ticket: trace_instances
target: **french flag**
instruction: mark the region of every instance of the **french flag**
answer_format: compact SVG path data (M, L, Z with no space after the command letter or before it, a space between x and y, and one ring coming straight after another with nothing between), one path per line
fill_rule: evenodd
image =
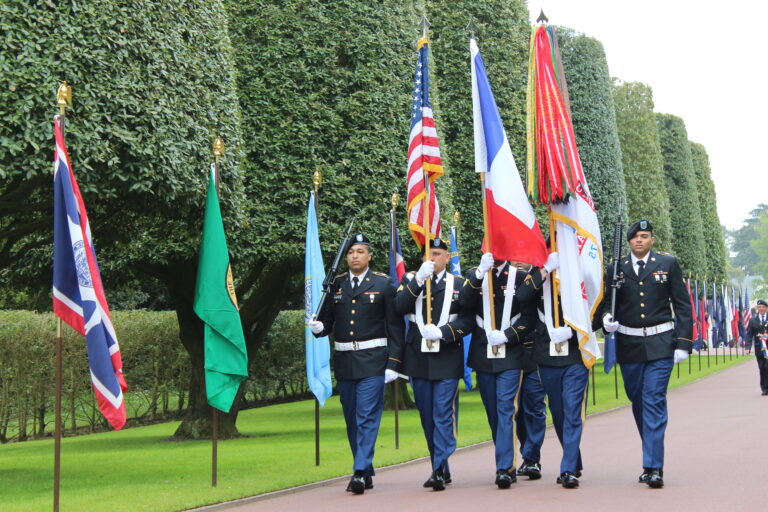
M126 423L126 410L122 393L128 389L123 376L120 351L100 277L85 206L71 166L66 148L60 120L57 115L54 125L56 143L54 165L54 251L53 274L53 312L75 330L86 337L87 350L92 383L100 411L115 429L120 430Z
M522 183L493 95L476 41L472 38L470 42L474 128L475 171L486 173L485 190L488 213L488 239L490 250L497 260L517 261L541 267L546 262L548 250ZM483 251L488 251L484 240Z

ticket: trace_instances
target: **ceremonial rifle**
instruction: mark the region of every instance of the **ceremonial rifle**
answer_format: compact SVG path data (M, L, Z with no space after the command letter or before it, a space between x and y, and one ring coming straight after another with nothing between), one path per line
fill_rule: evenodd
M616 295L618 288L620 288L623 281L618 279L618 267L621 256L621 242L623 231L623 226L621 220L621 215L618 215L615 227L613 245L614 264L611 287L611 321L615 321L615 315Z
M355 219L353 218L347 230L332 264L322 284L323 292L318 307L314 315L315 320L318 317L324 305L326 298L332 291L332 285L342 257L346 250L348 245Z

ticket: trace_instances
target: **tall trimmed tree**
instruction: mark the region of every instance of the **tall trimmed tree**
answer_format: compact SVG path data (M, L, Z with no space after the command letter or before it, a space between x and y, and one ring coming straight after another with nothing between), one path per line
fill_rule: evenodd
M622 168L622 159L612 94L612 86L603 45L595 39L563 27L558 27L557 34L571 104L572 120L583 168L594 200L601 228L604 248L611 248L613 241L613 228L618 214L626 222L627 214L625 184Z
M696 187L696 177L693 166L690 147L684 122L681 118L668 114L656 114L656 119L665 174L671 209L671 220L673 235L672 245L674 254L678 257L684 272L712 278L706 274L705 254L700 207L698 203L699 196Z
M711 176L711 169L708 155L704 146L694 142L690 142L692 162L696 177L699 207L701 212L705 261L705 274L716 281L721 282L727 278L727 266L725 240L717 209L716 192Z
M655 247L659 250L672 251L672 232L669 201L663 167L663 163L651 89L648 85L637 82L620 83L614 87L613 93L626 189L629 221L644 219L652 220L656 242Z

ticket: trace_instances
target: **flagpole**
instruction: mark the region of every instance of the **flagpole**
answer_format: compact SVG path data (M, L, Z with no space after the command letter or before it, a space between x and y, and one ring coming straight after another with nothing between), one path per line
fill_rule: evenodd
M57 321L55 344L56 355L55 374L55 422L54 445L54 478L53 501L53 512L59 512L60 496L61 454L62 421L61 414L62 384L62 368L63 352L62 329L62 320L58 316ZM65 129L66 107L71 104L72 98L72 89L65 80L60 85L57 91L57 102L59 109L59 119L61 128L62 136L65 136Z
M315 465L320 466L320 404L319 399L315 396L314 407L315 429ZM314 197L315 213L319 223L319 187L322 182L322 176L319 170L316 170L313 175Z
M395 433L395 449L399 449L399 378L396 378L394 382L394 387L393 391L394 397L394 411ZM396 190L391 197L390 226L395 226L395 210L399 202L399 197ZM396 259L396 239L394 235L394 229L391 228L390 233L390 254L395 255ZM395 259L395 265L397 263Z
M486 172L480 172L479 174L481 186L483 214L484 232L484 237L485 249L487 253L492 253L491 244L489 233L489 220L486 193L486 188L485 184L486 176ZM490 322L492 329L495 329L495 318L494 295L492 279L492 274L493 268L488 270L486 277L488 281L490 312ZM498 346L492 346L492 352L494 355L498 355Z
M429 261L431 234L431 228L429 221L429 213L430 185L428 175L425 171L422 164L422 172L425 191L422 210L423 216L424 240L424 253L423 262ZM425 295L426 301L427 325L432 324L432 306L431 287L432 275L426 281ZM429 22L425 14L423 13L421 22L422 28L422 38L427 39L427 29ZM426 340L427 347L431 350L433 345L433 340Z
M213 488L217 486L218 434L218 425L219 421L218 414L218 409L212 406L212 477L211 484ZM225 145L223 139L218 135L213 143L214 163L214 181L217 197L219 196L220 172L220 159L223 155L225 151Z

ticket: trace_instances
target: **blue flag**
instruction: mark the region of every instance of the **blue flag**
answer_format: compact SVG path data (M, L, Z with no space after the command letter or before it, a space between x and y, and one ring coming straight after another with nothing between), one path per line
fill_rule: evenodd
M330 368L330 347L328 337L316 338L306 325L319 305L322 293L322 285L325 275L319 239L314 193L310 193L307 222L306 235L305 270L305 337L307 380L310 389L317 399L321 407L332 394L332 386Z
M461 274L461 270L456 231L456 227L451 227L450 233L451 251L450 270L452 274L460 276ZM466 391L470 391L473 389L472 372L472 368L467 366L467 362L472 335L471 333L464 337L464 372L463 377Z

